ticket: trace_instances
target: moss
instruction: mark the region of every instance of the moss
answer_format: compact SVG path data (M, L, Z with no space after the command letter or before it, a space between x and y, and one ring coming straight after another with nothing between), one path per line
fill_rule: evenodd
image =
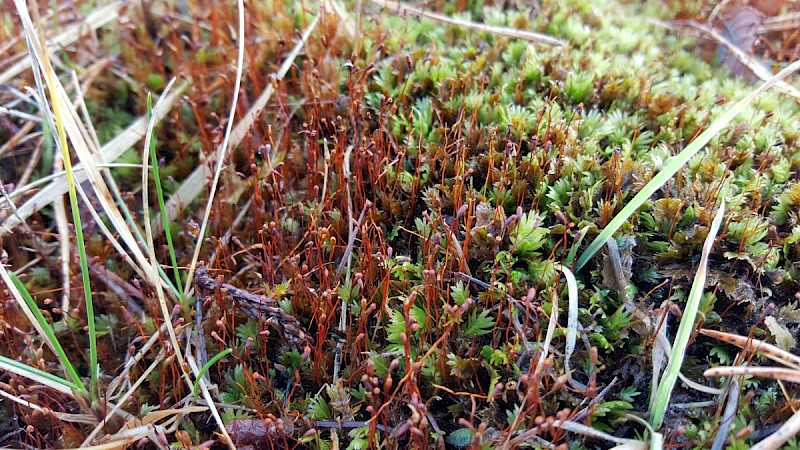
M209 372L226 400L252 409L257 417L295 417L301 444L326 446L329 434L311 430L317 420L366 421L376 416L380 426L409 429L397 446L437 445L441 433L455 446L492 445L587 406L575 383L567 387L564 334L568 297L559 265L571 262L667 162L752 87L699 57L690 39L646 23L646 17L669 15L652 3L623 5L582 0L543 3L538 12L443 0L429 4L439 12L494 25L548 32L568 43L558 48L366 8L359 47L346 42L324 19L283 82L270 79L297 33L312 20L312 11L287 1L248 5L256 46L250 47L240 107L251 104L269 84L275 89L264 114L249 131L225 170L207 236L195 236L199 209L187 204L174 237L185 265L196 241L204 242L203 259L214 255L215 273L242 288L272 296L313 341L294 349L281 334L281 321L259 320L224 302L222 292L203 302L209 346L236 349ZM784 311L799 285L800 200L797 105L770 91L753 104L655 194L618 232L617 244L577 274L581 339L570 361L573 380L607 396L587 411L583 422L627 438L642 437L620 422L626 411L646 412L653 341L649 325L668 303L683 305L719 198L726 197L731 206L711 256L708 291L701 304L704 324L769 340L758 318L767 299ZM201 159L212 160L228 122L220 116L230 102L232 40L230 29L212 29L234 16L229 8L194 17L193 28L157 30L168 36L150 40L142 26L129 28L118 58L136 83L98 79L86 102L104 143L141 113L142 92L161 89L172 75L184 71L194 77L185 99L157 131L165 190L173 193ZM677 412L665 430L675 445L702 445L717 425L712 408ZM139 398L152 404L173 404L181 399L179 370L165 363L149 377ZM701 368L723 361L724 348L705 353L709 341L698 337L686 370L699 379ZM133 342L141 340L127 320L106 320L104 338L111 346L116 332ZM90 249L122 276L124 265L97 236ZM112 172L125 189L136 192L140 171L118 168ZM557 302L560 315L547 360L538 359ZM743 388L762 403L777 404L766 383ZM769 418L742 409L738 425L768 426ZM612 282L614 247L624 257L623 287ZM213 436L199 415L189 417L195 438ZM32 285L52 283L39 268L29 274ZM146 335L158 328L158 313L142 324ZM37 232L48 235L52 219L43 213ZM555 445L574 438L542 431ZM158 64L142 64L142 55L160 55ZM139 151L132 149L121 161L137 163ZM224 406L223 417L234 421L240 413ZM184 330L194 323L189 309L183 311ZM340 330L341 310L347 311L345 328ZM688 403L695 395L678 388ZM147 293L142 303L156 311ZM73 317L74 334L83 326ZM360 443L361 430L348 442Z

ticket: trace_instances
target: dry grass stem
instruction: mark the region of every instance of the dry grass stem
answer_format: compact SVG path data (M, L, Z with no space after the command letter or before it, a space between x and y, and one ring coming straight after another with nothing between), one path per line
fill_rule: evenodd
M774 361L785 365L795 370L800 371L800 357L779 348L766 342L756 339L719 331L710 329L702 329L698 331L704 335L711 337L736 346L750 352L754 352L764 356Z
M394 10L401 14L408 14L455 26L507 37L525 40L539 44L555 46L565 46L564 42L558 39L542 34L505 27L492 26L459 19L456 19L436 13L423 10L407 4L390 0L370 0L370 2L385 8Z
M48 47L51 56L54 55L56 50L72 44L82 37L87 30L95 30L108 24L114 21L118 18L119 9L124 2L116 0L109 3L95 10L90 14L80 23L72 25L58 35L52 38ZM26 70L31 67L31 59L27 58L22 58L19 62L14 65L0 74L0 85L8 83Z
M65 180L57 178L41 189L29 199L20 205L15 216L10 217L4 222L0 224L0 236L8 235L25 220L40 210L53 202L55 198L62 196L67 193L67 186ZM99 167L104 164L116 161L123 153L131 148L144 137L147 129L147 117L140 117L117 136L102 146L100 153L91 160ZM167 113L176 103L189 83L183 82L176 86L173 91L163 102L162 109L155 118L156 121L161 121ZM89 178L85 163L74 164L74 168L76 184L81 184Z

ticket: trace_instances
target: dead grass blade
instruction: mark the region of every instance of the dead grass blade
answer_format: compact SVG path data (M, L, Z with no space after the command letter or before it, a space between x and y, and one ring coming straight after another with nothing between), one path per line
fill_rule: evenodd
M671 345L667 338L667 334L669 323L669 317L668 308L663 307L653 319L656 324L659 324L655 330L652 330L651 322L647 321L649 331L654 331L655 340L651 354L651 375L650 394L648 402L650 409L653 407L660 377L667 357L671 350Z
M120 372L109 384L106 393L106 398L114 398L116 392L124 380L129 377L131 371L141 360L160 339L165 328L165 324L162 324L160 328L149 338L133 356L128 359Z
M90 151L76 111L59 79L54 74L50 65L38 56L42 54L40 42L30 39L32 57L36 59L39 70L48 75L47 79L53 81L48 85L52 91L51 96L53 103L58 102L57 108L64 113L58 118L63 122L65 133L71 143L74 150L85 169L85 174L109 220L133 254L134 258L145 274L158 273L151 270L149 262L140 249L136 240L128 227L96 165L97 161ZM36 36L32 21L24 4L20 0L16 0L18 10L24 27L29 36ZM147 280L153 285L164 282L159 278L151 278ZM67 188L65 184L62 188L65 192Z
M739 347L745 351L755 352L787 367L757 367L747 366L719 367L706 370L703 376L712 377L725 377L748 376L767 378L795 383L800 383L800 357L785 351L777 347L762 341L728 333L708 329L704 329L699 332L705 335ZM800 411L798 411L774 433L751 448L758 450L770 450L777 449L794 436L800 432Z
M734 366L730 367L718 367L709 369L704 372L704 376L717 378L722 377L739 376L744 375L762 378L771 378L777 380L786 381L794 383L800 383L800 371L793 369L778 367L764 367L742 366Z
M123 405L133 394L138 388L142 382L146 380L149 375L163 360L166 352L162 349L151 364L147 368L129 388L122 397L117 400L115 406L108 413L105 417L85 439L81 445L81 448L85 448L103 429L104 424L116 414L117 412Z
M71 290L70 285L71 276L70 271L70 264L71 260L69 228L68 223L66 206L63 195L55 198L53 203L57 230L60 247L60 261L62 281L61 287L63 291L61 305L62 311L71 311L69 299ZM61 152L54 152L53 167L53 172L56 173L63 171L63 162Z
M705 26L690 21L689 26L698 30L706 34L719 44L724 46L745 66L762 81L766 81L772 78L773 74L753 57L748 55L741 49L720 35L717 31ZM784 94L789 95L800 100L800 91L782 80L775 83L775 88Z
M12 192L0 199L0 208L5 208L11 204L10 200L25 196L29 192L37 190L39 187L47 185L60 178L66 177L66 171L59 171L43 177L26 184L22 184ZM120 167L138 169L142 169L142 165L133 163L106 163L102 164L96 164L97 167L102 168L109 168ZM79 170L73 167L73 172L77 172ZM17 209L14 205L13 209L16 211Z
M75 42L89 30L95 30L117 19L119 10L124 2L117 0L98 8L88 15L84 20L69 27L63 32L51 39L48 48L48 53L51 54L57 50ZM0 75L0 85L5 84L12 80L26 70L31 67L31 58L22 58L20 61L8 69Z
M0 156L1 156L8 152L17 145L25 138L26 138L39 120L38 116L36 121L32 120L27 121L19 130L4 143L0 147Z
M725 407L718 430L713 442L711 450L723 450L731 426L734 420L738 409L740 389L738 379L736 378L730 378L729 380L727 392L727 399Z
M565 421L555 420L552 426L559 428L572 433L578 434L595 439L611 442L622 445L631 445L640 447L643 442L626 438L621 438L604 432L583 424L571 421Z
M595 439L608 441L620 445L628 446L621 448L642 449L646 448L647 444L637 440L617 437L583 424L567 420L555 420L518 433L514 438L512 444L533 443L542 431L552 427L561 429L568 432L578 434Z
M83 448L85 450L106 450L125 449L130 447L130 445L149 435L150 434L149 430L142 430L138 433L127 436L105 443Z
M21 119L30 121L36 123L40 122L41 119L35 116L2 106L0 106L0 114L2 114Z
M784 423L777 431L754 446L749 450L774 450L780 448L785 443L800 432L800 410L799 410L793 414L791 418Z
M797 371L800 371L800 357L779 348L773 345L760 340L709 329L702 329L698 331L704 335L720 340L748 351L752 351L764 356L776 362L780 363Z
M208 407L204 406L187 406L189 407L176 408L154 411L147 414L141 421L145 425L153 424L164 419L180 414L188 414L208 411Z
M440 14L423 10L409 5L391 0L370 0L372 3L388 9L392 9L401 14L409 14L435 21L497 35L505 36L511 38L521 39L540 44L555 46L565 46L564 42L553 37L538 33L506 27L493 26L454 18Z
M566 267L559 264L555 267L562 271L567 282L568 296L568 323L566 331L566 342L564 360L565 368L569 383L575 387L581 389L585 389L586 387L572 378L570 367L570 359L575 348L579 324L578 319L579 310L578 295L578 285L573 273Z
M31 409L45 415L51 415L62 421L74 423L78 423L90 425L97 425L97 418L91 414L75 414L58 412L50 409L46 409L38 405L6 392L4 390L0 390L0 396L1 396L20 405Z
M200 372L200 370L191 354L187 354L187 360L193 373L195 374L198 386L206 402L211 413L215 420L226 443L231 450L236 450L237 448L230 435L217 409L207 385Z
M15 228L32 215L53 202L56 198L64 195L67 191L67 185L63 178L59 178L52 181L20 206L17 210L17 214L11 216L0 225L0 237L10 234ZM92 157L92 162L97 166L117 160L124 152L136 145L145 135L148 123L146 117L140 117L121 133L102 147L99 155ZM184 82L176 86L173 92L164 99L162 109L154 117L160 122L180 98L188 83ZM76 185L82 183L89 178L85 163L81 162L73 167L75 174ZM19 189L25 189L22 185Z

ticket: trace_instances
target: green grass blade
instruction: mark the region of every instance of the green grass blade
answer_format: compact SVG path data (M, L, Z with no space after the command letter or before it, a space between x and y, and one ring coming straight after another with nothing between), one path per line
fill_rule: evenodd
M91 384L91 397L93 402L97 400L98 392L98 381L99 375L96 328L91 289L91 284L89 278L89 270L88 261L76 193L74 184L70 184L70 201L76 233L76 242L78 247L87 318L89 341L89 357Z
M171 234L171 230L168 215L166 212L163 190L159 173L159 165L156 153L155 139L151 139L149 149L152 161L153 175L162 223L166 238L171 264L173 268L173 273L180 298L183 299L183 290L181 278L174 247ZM153 112L152 111L152 95L148 92L147 103L147 112L148 122L152 121Z
M232 352L231 347L222 351L213 357L203 366L199 372L193 385L193 392L196 397L197 393L198 387L200 381L204 375L210 368L214 364L222 358L226 356Z
M655 430L659 429L663 423L664 416L685 355L685 351L693 330L698 310L706 283L708 259L723 219L726 201L722 200L721 204L714 218L703 247L701 258L678 329L667 367L660 381L657 391L655 403L651 412L650 423Z
M570 249L567 257L563 265L568 268L572 268L577 252L585 237L588 231L589 227L587 226L580 230L576 240Z
M75 368L70 361L60 343L57 339L51 326L40 310L25 286L17 276L9 272L8 274L11 280L21 295L26 305L35 318L39 326L45 335L45 337L50 343L65 371L74 384L78 386L74 389L84 394L88 394Z
M0 369L8 371L27 378L46 386L68 395L73 395L75 391L86 391L81 385L77 385L67 380L60 377L4 356L0 355Z
M138 242L145 246L145 239L137 223L123 199L119 189L116 184L113 177L108 177L107 181L113 197L118 205L123 218L134 238L135 242ZM179 290L175 286L173 282L160 265L157 268L159 275L176 298L180 298Z
M51 67L46 72L51 95L53 114L56 124L58 137L67 181L70 204L76 236L76 244L78 248L80 261L89 335L89 359L91 383L90 395L93 403L98 399L98 363L95 321L88 263L75 183L75 179L67 143L67 138L62 111L61 100L54 90L55 82L55 75Z
M638 194L619 212L599 234L582 254L575 268L576 273L604 246L606 242L648 199L670 179L698 152L716 135L721 131L759 95L790 74L800 68L800 61L796 61L780 72L730 108L721 116L706 130L677 155L669 159L664 168L646 184Z

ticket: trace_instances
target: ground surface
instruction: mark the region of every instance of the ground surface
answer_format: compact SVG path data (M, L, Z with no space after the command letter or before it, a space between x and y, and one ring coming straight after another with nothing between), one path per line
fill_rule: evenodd
M685 23L721 13L712 7L585 1L489 4L470 1L432 2L423 11L491 26L542 33L562 42L556 45L418 17L411 11L373 4L293 2L246 2L244 42L240 41L236 5L199 2L110 5L107 24L51 53L52 65L75 104L90 146L120 155L104 182L132 214L127 233L112 221L95 182L84 182L78 214L88 260L82 265L64 178L40 179L59 171L58 128L43 122L30 68L4 81L0 109L0 178L26 224L19 227L8 201L1 204L3 261L51 326L88 393L55 390L8 368L0 375L0 445L38 447L140 441L159 447L226 446L219 421L235 445L262 448L514 448L526 446L608 448L613 436L649 444L648 415L664 358L658 335L673 343L716 211L727 200L722 226L709 257L707 281L680 372L709 391L677 383L661 431L666 446L709 447L718 434L730 448L745 448L772 434L798 406L796 386L770 378L704 378L705 369L740 364L771 365L767 359L697 332L701 327L759 339L793 352L800 316L800 155L797 99L772 90L760 96L651 196L597 253L580 261L591 241L672 158L757 85L752 74ZM1 355L63 378L64 366L33 328L8 283L0 285ZM141 186L148 92L159 95L174 76L173 99L160 106L154 136L161 188ZM28 59L18 12L9 4L0 27L2 72ZM796 35L784 30L782 35L761 34L744 49L778 69L794 58ZM50 37L61 34L102 5L79 2L41 16ZM764 28L792 6L779 10L708 22L742 45L749 35L735 28L753 17ZM132 248L147 254L147 240L124 241L151 219L161 275L149 273ZM197 242L227 124L234 126L204 238ZM233 123L228 116L235 83L238 45L244 48L243 76ZM99 371L96 391L90 387L90 335L96 335ZM202 244L192 294L184 291L196 244ZM90 333L81 265L91 284L94 329ZM159 189L171 210L167 243L157 201ZM115 249L91 209L123 244ZM722 417L726 403L737 408L726 428ZM210 359L202 386L191 384ZM33 195L60 188L47 202ZM123 411L99 422L118 403ZM168 313L176 341L163 323ZM169 246L180 269L174 273Z

